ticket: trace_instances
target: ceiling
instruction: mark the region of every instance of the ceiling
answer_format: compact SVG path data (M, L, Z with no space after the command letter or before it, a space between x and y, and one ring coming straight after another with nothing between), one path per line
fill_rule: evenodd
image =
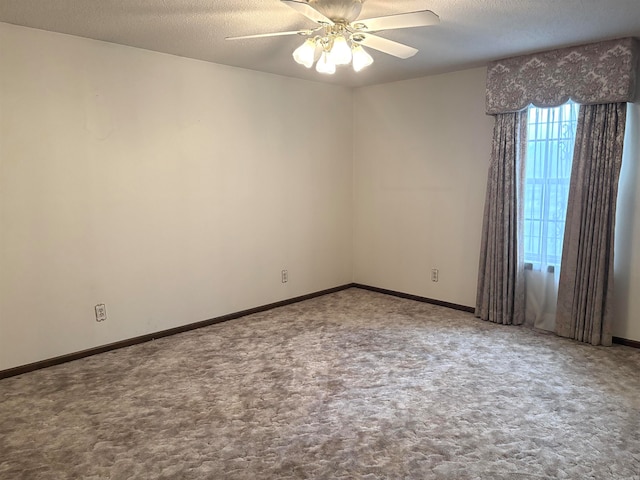
M0 0L0 21L14 24L100 40L222 64L281 75L354 87L382 83L479 66L496 59L553 48L629 36L640 37L640 0L464 0L365 0L360 18L365 18L428 9L440 16L440 25L382 32L379 35L420 49L414 57L404 60L369 50L376 63L357 74L349 67L340 67L335 75L323 75L294 62L290 54L303 40L298 35L255 39L225 41L225 37L286 30L307 29L316 24L277 0Z

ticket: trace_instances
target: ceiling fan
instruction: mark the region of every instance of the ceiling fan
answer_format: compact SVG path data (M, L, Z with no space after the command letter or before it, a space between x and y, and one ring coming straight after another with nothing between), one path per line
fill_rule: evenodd
M431 11L424 10L358 20L364 0L280 0L280 1L318 24L315 28L302 30L286 31L228 37L227 40L237 40L292 35L299 35L308 37L303 44L293 52L293 57L296 62L310 69L315 61L317 72L331 74L336 72L336 65L345 65L351 63L356 72L373 63L373 58L364 50L363 46L403 59L410 58L419 51L410 46L375 35L371 33L386 30L427 26L439 23L439 17Z

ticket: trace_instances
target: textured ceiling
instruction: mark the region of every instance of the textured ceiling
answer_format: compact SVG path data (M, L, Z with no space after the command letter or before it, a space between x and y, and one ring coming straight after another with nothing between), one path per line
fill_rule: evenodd
M640 37L640 0L365 0L360 17L365 18L425 9L433 10L442 21L436 26L381 32L380 35L418 48L419 52L412 58L402 60L371 50L375 63L357 75L348 67L340 67L334 76L323 75L296 64L290 54L303 40L297 36L276 37L225 42L225 37L285 30L306 29L316 24L277 0L0 0L0 21L20 25L85 37L228 65L288 76L351 86L370 85L483 65L491 60L541 50L627 36Z

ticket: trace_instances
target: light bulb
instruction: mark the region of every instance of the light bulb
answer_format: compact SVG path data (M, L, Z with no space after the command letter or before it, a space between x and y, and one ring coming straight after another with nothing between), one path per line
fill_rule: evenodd
M314 39L308 39L293 52L293 57L296 62L303 65L307 68L311 68L315 59L315 55L316 45Z
M373 63L373 58L366 52L362 46L356 43L353 43L352 51L353 53L353 69L357 72L370 65Z
M316 64L316 68L317 72L327 74L334 74L336 70L336 66L329 57L328 53L324 50L320 58Z
M339 35L334 38L332 47L330 53L330 57L334 64L339 65L345 65L351 62L352 55L351 50L346 40L343 35Z

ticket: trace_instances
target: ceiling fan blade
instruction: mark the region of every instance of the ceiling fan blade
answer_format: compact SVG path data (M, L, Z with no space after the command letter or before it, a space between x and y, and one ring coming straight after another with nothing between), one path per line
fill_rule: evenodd
M352 26L358 31L378 31L392 29L396 29L417 27L434 25L439 23L439 16L428 10L419 11L393 15L358 20L353 22Z
M259 38L270 37L292 35L298 34L300 35L307 36L312 34L314 30L299 30L295 31L288 31L267 33L248 35L227 37L224 39L229 40L237 40Z
M399 58L406 59L415 55L418 51L417 49L385 38L370 34L358 32L353 37L354 41L362 45L379 51Z
M295 0L280 0L285 4L297 11L308 18L318 23L325 24L333 25L335 23L333 21L315 9L307 3L303 1Z

